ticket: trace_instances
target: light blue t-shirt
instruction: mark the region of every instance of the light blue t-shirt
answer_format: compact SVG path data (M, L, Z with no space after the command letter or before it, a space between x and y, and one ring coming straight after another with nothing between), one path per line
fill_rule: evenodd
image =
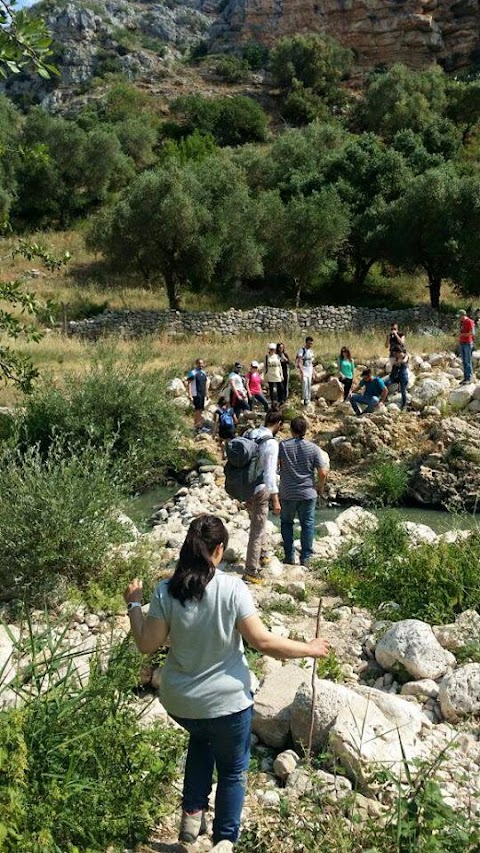
M187 601L184 606L168 593L168 579L161 581L157 586L151 600L149 615L167 621L171 645L161 676L160 698L168 712L174 716L192 719L216 718L241 711L253 704L248 666L245 658L242 638L236 627L241 620L256 613L255 605L248 587L238 578L217 569L214 576L207 586L202 601Z

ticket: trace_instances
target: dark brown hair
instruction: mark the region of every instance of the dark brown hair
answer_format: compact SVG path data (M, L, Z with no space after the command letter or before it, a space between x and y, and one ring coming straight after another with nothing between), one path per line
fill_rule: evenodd
M225 549L228 543L228 532L221 519L213 515L204 514L196 517L191 523L180 552L179 559L174 574L168 584L169 594L180 601L184 605L185 601L192 600L200 601L204 594L206 587L215 574L215 568L211 557L217 546L222 544Z
M305 418L301 416L297 416L292 419L290 425L291 430L294 436L300 438L304 438L307 430L307 422Z
M284 416L282 412L275 408L273 403L271 408L266 414L264 423L265 427L273 426L279 423L284 423Z
M342 353L346 353L346 356L347 360L351 362L352 360L351 354L349 348L345 346L341 348L340 355L340 360L342 357Z

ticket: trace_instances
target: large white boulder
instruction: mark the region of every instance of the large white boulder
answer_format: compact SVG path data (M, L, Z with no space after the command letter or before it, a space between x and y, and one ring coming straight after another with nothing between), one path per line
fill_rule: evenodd
M359 506L353 506L339 514L335 522L342 535L347 535L363 533L367 530L375 530L378 526L378 520L375 515Z
M475 385L473 384L464 385L451 391L448 397L448 401L451 407L455 409L463 409L470 403L473 398L473 395L475 391Z
M11 682L15 675L15 668L13 660L13 656L15 651L15 644L19 641L20 633L19 628L13 625L5 626L0 623L0 684L6 685Z
M277 748L283 748L287 742L290 730L290 721L294 699L298 689L309 677L309 672L293 664L288 664L269 673L255 696L253 723L253 732L267 745Z
M410 544L415 546L423 544L435 544L438 538L436 533L431 528L426 525L408 521L402 522L402 526L409 538Z
M318 750L324 747L328 739L328 733L342 707L347 703L355 700L356 695L353 691L341 684L327 680L316 680L316 701L315 705L312 744L313 750ZM293 740L301 749L305 749L308 743L311 719L312 695L311 682L305 680L296 693L291 711L291 719L290 723Z
M423 716L418 708L418 716L410 715L406 719L402 711L399 715L399 703L408 707L410 703L395 696L397 705L379 707L374 695L368 697L357 696L355 701L347 702L340 710L330 732L329 739L330 748L344 769L358 781L362 789L367 791L376 771L387 770L399 777L404 777L406 772L405 764L409 764L412 770L416 761L424 756L426 752L425 746L420 736L424 725ZM372 690L371 694L381 692ZM425 717L426 725L430 721Z
M173 401L173 405L181 411L186 412L191 408L191 402L187 396L176 396Z
M462 718L472 715L477 716L480 712L480 663L468 663L445 676L440 684L439 693L439 700L442 713L446 720L453 723L457 722Z
M436 638L431 627L427 623L414 619L407 619L396 623L386 632L376 645L375 656L378 663L386 670L391 670L395 664L400 664L416 679L430 678L435 679L439 678L446 673L449 668L454 666L456 662L454 656L443 648Z
M336 377L331 377L327 380L319 383L312 386L312 395L313 399L323 398L328 402L335 402L343 399L343 395L344 391L343 386Z
M172 379L169 383L167 387L168 392L175 397L181 397L186 395L186 388L184 383L181 379L177 377Z
M411 400L416 408L421 408L426 405L434 403L438 398L442 396L443 392L449 389L450 385L447 376L440 375L434 379L426 378L417 381L413 389Z

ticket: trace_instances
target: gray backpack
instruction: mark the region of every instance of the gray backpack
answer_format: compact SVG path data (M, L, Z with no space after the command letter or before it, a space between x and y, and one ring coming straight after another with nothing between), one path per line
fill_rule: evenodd
M265 441L273 440L272 436L266 435L255 438L250 438L250 430L243 435L235 438L227 444L226 449L227 461L225 467L225 475L226 479L225 486L226 491L229 496L242 502L249 500L253 495L256 488L263 480L263 470L259 464L259 448Z

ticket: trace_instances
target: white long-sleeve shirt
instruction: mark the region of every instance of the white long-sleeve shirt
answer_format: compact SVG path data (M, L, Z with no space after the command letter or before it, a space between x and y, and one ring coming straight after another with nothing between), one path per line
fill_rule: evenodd
M278 494L278 485L277 474L279 446L271 431L265 427L260 427L251 431L250 436L254 439L262 438L268 435L272 440L266 440L259 445L259 466L263 471L263 481L255 488L255 493L265 489L271 494Z

